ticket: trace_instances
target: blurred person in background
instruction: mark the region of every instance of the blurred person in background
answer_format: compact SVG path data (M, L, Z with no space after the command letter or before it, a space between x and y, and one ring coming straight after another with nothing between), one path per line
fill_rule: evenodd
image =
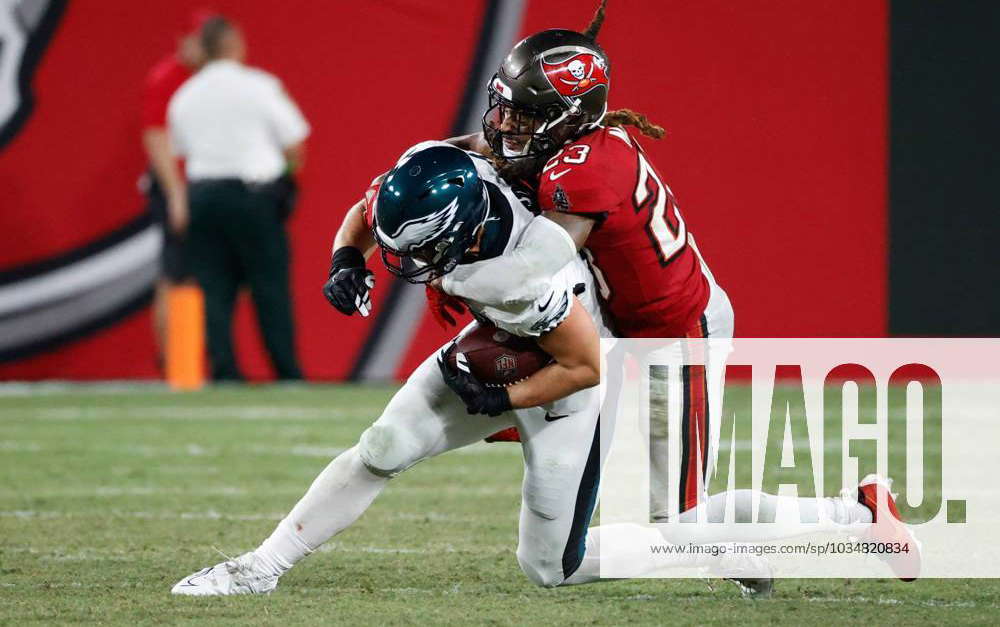
M203 10L192 15L190 30L179 38L176 49L152 67L145 79L142 96L142 142L150 167L140 180L140 187L147 197L147 208L163 234L160 275L154 291L153 323L157 349L158 366L163 369L167 340L167 294L171 287L191 280L191 273L184 255L183 241L189 218L186 184L181 168L172 150L167 129L167 109L170 99L179 87L193 75L205 60L200 41L200 28L212 16Z
M304 141L311 129L301 113L275 76L245 65L246 42L240 29L224 17L214 16L202 25L200 41L207 61L201 70L177 90L168 107L169 132L175 151L186 160L190 217L187 239L192 271L204 293L208 347L213 380L243 380L235 358L231 330L234 307L239 286L246 281L251 291L263 338L278 380L302 379L295 348L289 282L289 250L284 221L290 211L295 192L291 176L303 163Z

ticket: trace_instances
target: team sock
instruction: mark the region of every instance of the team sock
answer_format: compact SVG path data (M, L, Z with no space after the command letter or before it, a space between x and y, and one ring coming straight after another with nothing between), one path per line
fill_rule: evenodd
M717 542L766 542L819 532L842 532L855 530L859 525L872 522L870 509L856 502L841 498L797 498L774 495L746 489L714 494L700 505L679 515L678 520L683 523L708 522L717 524L689 524L667 526L667 537L678 542L692 542L702 544ZM719 524L731 520L772 520L771 524ZM759 505L755 500L759 494Z
M602 561L606 573L627 572L633 577L646 575L657 570L676 568L699 569L716 566L720 559L709 552L680 551L676 552L657 552L654 547L661 547L667 543L658 528L629 523L620 523L593 527L588 530L584 557L579 567L562 585L577 585L614 579L600 576ZM602 537L605 543L615 547L616 551L612 552L606 545L603 555L601 549Z
M280 575L332 537L354 522L369 506L385 486L387 479L373 474L362 463L356 449L352 448L335 458L316 478L306 493L271 534L254 552L261 566L274 575Z

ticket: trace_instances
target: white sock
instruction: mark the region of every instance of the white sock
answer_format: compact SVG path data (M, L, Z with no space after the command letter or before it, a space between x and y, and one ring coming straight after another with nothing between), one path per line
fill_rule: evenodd
M388 480L373 474L363 465L355 448L351 448L334 459L316 478L306 493L266 540L254 552L261 564L275 575L280 575L332 537L353 523L370 505L384 487Z
M313 552L313 549L304 543L296 532L288 518L284 518L272 533L254 552L259 564L270 574L279 576L289 569L298 561Z
M871 513L864 505L838 497L830 498L798 498L779 496L746 489L714 494L699 506L680 515L679 519L683 524L667 526L668 540L679 543L690 542L701 544L724 542L765 542L819 532L839 532L859 523L871 523ZM755 495L759 495L759 515L775 522L768 524L723 524L723 520L758 520L758 512L755 503Z
M703 554L690 552L678 553L654 553L652 547L668 544L658 529L630 523L621 523L591 527L588 532L584 557L578 569L560 585L574 585L613 580L601 577L602 558L607 572L629 572L630 576L639 577L654 571L669 568L700 568L712 564L716 558ZM602 537L625 550L613 554L606 546L603 556L601 550L601 541Z

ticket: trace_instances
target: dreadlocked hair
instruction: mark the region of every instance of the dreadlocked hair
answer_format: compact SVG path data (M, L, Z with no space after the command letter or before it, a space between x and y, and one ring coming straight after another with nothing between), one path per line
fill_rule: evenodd
M645 115L629 109L619 109L605 113L602 121L605 126L619 126L629 125L637 127L644 135L658 140L665 136L665 130L660 126L650 122ZM605 19L606 13L607 0L601 0L593 18L583 34L595 42Z
M619 127L629 125L637 127L642 134L655 139L660 139L664 137L666 133L664 128L651 122L644 114L628 109L616 109L618 110L608 111L603 118L602 123L606 126L615 126Z
M592 40L596 41L597 36L605 19L605 11L607 3L607 0L601 0L600 4L592 20L585 30L583 34Z

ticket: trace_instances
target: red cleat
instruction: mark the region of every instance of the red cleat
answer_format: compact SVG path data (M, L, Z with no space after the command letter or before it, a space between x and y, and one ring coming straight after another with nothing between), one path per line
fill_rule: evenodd
M888 550L897 550L901 552L891 552L879 553L880 558L887 563L899 579L908 582L914 581L918 577L921 566L921 546L911 531L901 520L894 498L890 492L891 482L876 475L869 475L862 480L858 488L858 502L866 507L872 512L873 522L862 539L866 541L887 544Z
M490 443L495 442L521 442L520 435L517 427L510 427L485 438L485 441Z

